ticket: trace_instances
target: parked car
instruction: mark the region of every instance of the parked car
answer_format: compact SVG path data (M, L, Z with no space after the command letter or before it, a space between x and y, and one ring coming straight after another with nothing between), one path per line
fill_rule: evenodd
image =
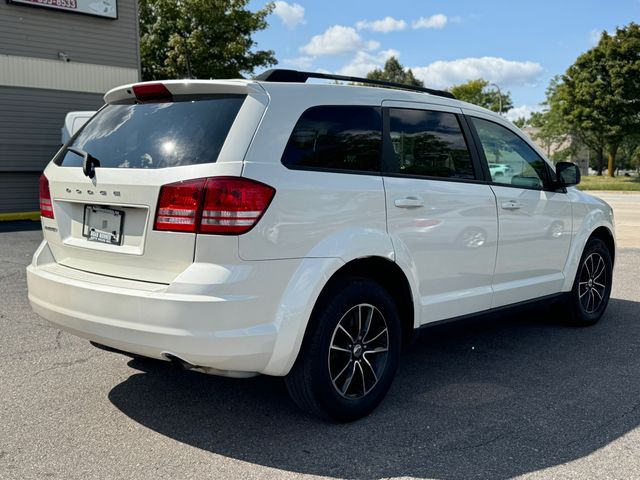
M106 105L58 152L42 174L40 200L44 238L27 270L29 298L35 311L59 327L110 350L165 360L208 373L238 377L260 374L283 376L293 400L307 411L339 421L351 421L370 413L385 396L395 375L402 346L410 342L418 328L438 322L543 301L561 300L558 309L565 320L582 327L596 323L604 313L611 291L615 246L612 209L604 202L575 189L581 175L573 163L560 163L554 168L537 147L498 114L454 99L450 93L380 82L387 87L304 83L310 77L366 82L371 80L275 69L253 80L185 80L132 84L113 89L105 95ZM487 160L498 148L527 166L516 176L493 177Z
M489 167L492 178L508 175L513 175L513 170L511 166L504 164L493 163L489 163Z
M61 129L61 145L66 144L74 134L78 132L83 125L97 112L93 111L73 111L67 113L65 117L64 123Z

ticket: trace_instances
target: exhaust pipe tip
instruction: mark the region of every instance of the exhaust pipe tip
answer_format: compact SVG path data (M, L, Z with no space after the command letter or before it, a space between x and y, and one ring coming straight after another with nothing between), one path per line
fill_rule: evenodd
M257 372L222 370L210 367L195 365L170 352L161 352L161 357L184 370L196 371L207 374L235 378L250 378L259 375Z
M191 364L178 356L168 352L162 352L161 355L164 359L168 361L173 365L181 369L186 370L192 370L198 367L192 364Z

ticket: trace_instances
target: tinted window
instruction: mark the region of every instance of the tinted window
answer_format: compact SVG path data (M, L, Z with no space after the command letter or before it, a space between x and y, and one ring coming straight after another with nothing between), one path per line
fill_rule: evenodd
M451 113L438 112L421 110L391 108L389 112L390 116L390 132L394 155L392 162L387 167L392 173L403 173L413 175L470 179L475 178L470 154L457 117Z
M216 162L217 158L232 124L244 100L245 95L220 95L206 100L128 105L107 105L79 133L72 145L86 151L100 161L100 166L110 168L161 168L185 165ZM82 166L82 157L72 152L68 151L57 163L63 166Z
M497 183L521 187L542 188L547 182L548 169L544 160L521 138L506 128L493 122L477 118L471 117L481 142L493 181Z
M381 144L381 112L379 108L359 106L320 106L311 108L304 112L294 128L283 154L282 163L289 168L301 167L358 171L379 171Z

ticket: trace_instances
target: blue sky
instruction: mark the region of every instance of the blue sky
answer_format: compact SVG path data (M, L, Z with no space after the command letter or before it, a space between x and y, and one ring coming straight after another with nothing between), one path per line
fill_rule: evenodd
M554 75L563 73L574 61L578 55L594 46L601 31L611 31L632 21L640 22L640 0L498 1L445 0L343 1L280 0L276 2L276 11L269 18L269 28L254 35L260 49L274 49L280 67L358 75L363 75L372 68L383 65L389 55L396 55L405 67L410 67L427 86L442 88L474 78L483 77L510 91L516 110L509 115L513 118L539 108L549 81ZM249 9L261 8L266 2L262 0L252 0Z

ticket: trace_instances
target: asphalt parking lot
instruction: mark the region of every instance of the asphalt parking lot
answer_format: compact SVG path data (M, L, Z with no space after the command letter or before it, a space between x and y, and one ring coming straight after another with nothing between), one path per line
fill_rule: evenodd
M25 269L42 235L29 224L13 224L0 230L0 479L98 479L217 478L272 479L309 477L348 478L386 478L406 477L456 479L487 478L640 478L640 249L622 248L618 253L611 304L601 322L593 328L575 329L561 325L545 310L428 330L404 355L398 376L386 400L371 416L350 425L327 424L304 415L291 403L281 379L265 377L237 380L179 371L161 362L131 359L95 349L85 341L63 333L35 315L27 304Z

